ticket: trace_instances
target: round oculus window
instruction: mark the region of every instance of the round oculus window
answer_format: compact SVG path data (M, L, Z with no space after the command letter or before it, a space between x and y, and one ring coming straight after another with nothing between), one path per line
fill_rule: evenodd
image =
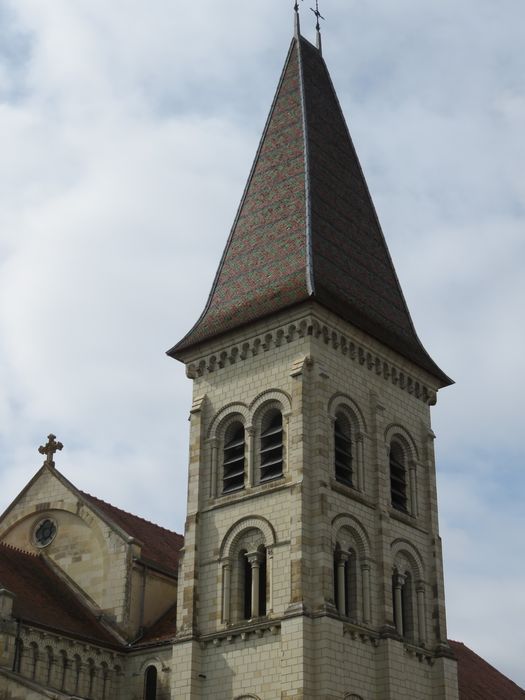
M52 520L48 518L39 522L35 527L34 534L35 543L40 547L44 547L50 544L54 539L56 535L57 529L56 523Z

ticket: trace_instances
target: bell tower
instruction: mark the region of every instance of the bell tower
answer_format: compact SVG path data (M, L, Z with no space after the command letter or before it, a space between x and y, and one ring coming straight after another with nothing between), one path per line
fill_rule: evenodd
M298 21L269 117L205 310L193 328L168 354L183 362L193 383L187 518L177 611L176 665L188 671L172 678L173 698L230 700L244 698L277 699L458 700L456 665L447 641L441 547L439 533L430 409L439 390L452 383L426 352L416 334L321 50L300 36Z

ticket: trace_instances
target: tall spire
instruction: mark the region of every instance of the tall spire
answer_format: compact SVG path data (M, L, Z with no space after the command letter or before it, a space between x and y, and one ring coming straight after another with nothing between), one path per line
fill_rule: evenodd
M319 51L303 37L297 35L292 41L277 91L255 160L205 310L193 328L168 354L181 360L188 349L217 336L307 301L316 302L429 372L445 386L451 382L432 360L418 339L392 263L366 182L326 65Z

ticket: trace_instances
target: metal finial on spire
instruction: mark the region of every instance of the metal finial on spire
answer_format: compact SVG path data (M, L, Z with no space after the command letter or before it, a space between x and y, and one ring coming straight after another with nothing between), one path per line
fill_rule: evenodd
M300 29L299 8L299 4L298 0L294 0L294 7L295 17L294 21L295 35L298 38L300 35Z
M310 8L316 17L317 46L318 50L322 55L322 48L321 29L320 20L326 21L324 17L321 14L319 10L319 0L316 0L316 4L315 8Z
M58 451L61 451L63 448L63 444L56 441L56 436L52 434L49 434L47 444L38 448L39 453L47 456L43 464L53 468L55 465L53 458L54 454Z

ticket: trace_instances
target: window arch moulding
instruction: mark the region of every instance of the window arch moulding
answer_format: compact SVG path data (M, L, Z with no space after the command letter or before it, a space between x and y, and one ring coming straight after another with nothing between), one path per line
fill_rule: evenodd
M365 419L361 410L355 401L345 394L337 393L330 400L328 404L328 415L332 425L330 432L330 453L332 457L332 477L341 483L362 492L366 492L366 476L364 467L365 459L364 451L365 447L365 438L367 434Z
M251 418L252 418L251 464L250 485L257 485L273 481L286 476L288 464L288 450L289 418L291 414L291 399L287 393L276 389L270 389L259 394L250 405Z
M349 617L356 623L367 625L371 623L372 617L371 575L372 561L369 556L370 550L370 544L365 530L359 522L351 516L343 514L336 517L332 523L332 538L334 558L333 580L334 584L334 599L336 607L341 615Z
M392 507L396 510L414 517L418 517L419 511L418 483L419 479L419 452L415 441L408 431L398 424L390 424L385 431L385 444L389 473L391 481L391 499Z
M427 641L426 583L421 576L422 565L414 555L414 551L409 551L406 547L407 543L399 541L400 548L393 558L392 579L392 603L394 623L399 635L414 643L425 646Z
M229 457L236 457L238 461L243 459L242 470L245 475L233 480L239 482L242 489L246 484L246 476L250 467L249 460L250 451L247 442L249 431L247 427L249 422L249 414L247 406L242 403L236 402L223 407L214 417L210 423L207 435L207 447L209 451L208 459L211 466L210 473L209 494L212 499L240 489L236 488L226 491L224 490L225 462L229 461ZM236 422L243 426L244 432L244 454L241 454L242 450L238 447L232 451L232 445L227 446L228 438L228 429ZM230 466L230 473L235 466L233 462Z
M227 533L221 546L219 579L221 588L218 600L222 601L221 620L226 625L267 614L272 611L273 599L273 547L276 542L275 533L270 523L261 517L247 517L236 523Z

